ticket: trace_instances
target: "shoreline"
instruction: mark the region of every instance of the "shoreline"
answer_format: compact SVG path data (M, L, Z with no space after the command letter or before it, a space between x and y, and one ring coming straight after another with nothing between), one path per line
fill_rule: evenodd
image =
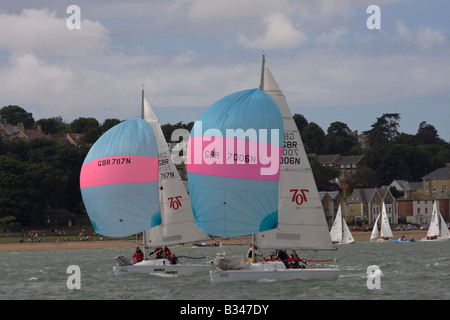
M12 243L0 243L0 252L40 251L49 250L71 250L94 249L113 249L134 248L137 246L142 246L142 242L134 240L89 240L85 241L66 241L58 242ZM222 242L223 245L247 245L251 243L251 236L228 239L219 238L215 240L204 241L201 243L210 244L217 242ZM413 238L417 241L425 237L427 230L412 230L410 231L393 231L394 238L397 239L404 235L409 239ZM356 242L369 241L370 239L371 232L356 231L352 231L352 234Z

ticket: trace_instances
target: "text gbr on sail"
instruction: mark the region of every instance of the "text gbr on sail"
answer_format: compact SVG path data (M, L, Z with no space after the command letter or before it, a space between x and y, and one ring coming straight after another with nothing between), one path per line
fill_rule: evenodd
M284 133L284 142L281 160L281 164L294 164L299 165L300 163L300 159L298 151L297 139L295 139L295 136L293 132L287 132L289 133Z
M98 162L98 166L103 166L116 165L131 164L131 158L126 158L122 157L120 158L116 158L100 160Z

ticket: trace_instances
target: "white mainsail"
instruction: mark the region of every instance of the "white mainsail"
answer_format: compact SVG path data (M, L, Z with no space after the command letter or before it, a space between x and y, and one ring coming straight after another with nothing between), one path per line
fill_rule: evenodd
M379 234L378 229L378 221L381 215L379 214L377 217L375 222L373 228L371 235L370 240L374 240L377 239Z
M208 235L197 228L194 219L189 196L176 167L172 160L170 152L159 122L142 91L142 118L148 122L152 128L156 139L158 149L159 161L159 198L162 224L145 231L144 237L147 246L155 248L183 243L200 241L210 239Z
M378 236L378 222L380 219L380 223L381 237L384 238L393 238L392 230L391 230L389 222L389 219L387 215L385 203L383 202L382 206L382 210L381 214L378 215L373 228L370 240L374 240L379 237Z
M426 237L434 237L439 236L440 231L439 228L439 220L437 207L436 200L433 204L433 209L430 224Z
M347 224L344 219L343 219L341 210L341 206L339 206L336 215L333 225L330 231L330 236L333 242L333 243L342 244L348 244L353 243L355 242L353 237L349 229Z
M439 211L439 214L441 222L441 237L442 239L446 239L450 238L450 234L446 223L441 213Z
M384 201L382 206L381 221L381 237L386 238L392 238L393 236L390 226L389 221L386 210L385 204Z
M284 146L281 161L279 182L278 227L272 230L256 234L255 238L259 248L289 248L312 249L333 249L333 247L320 198L309 162L298 130L284 95L266 64L263 56L263 59L260 89L268 93L277 104L283 118L284 132Z
M341 209L339 205L339 207L336 216L331 229L330 231L330 235L331 239L334 243L342 243L343 238L342 225L342 218Z
M350 244L355 242L355 241L351 232L345 220L343 220L343 244Z
M437 201L434 201L433 206L433 211L432 213L430 225L426 236L428 238L439 237L439 239L448 239L449 237L449 231L446 223L444 219L441 214L437 205Z

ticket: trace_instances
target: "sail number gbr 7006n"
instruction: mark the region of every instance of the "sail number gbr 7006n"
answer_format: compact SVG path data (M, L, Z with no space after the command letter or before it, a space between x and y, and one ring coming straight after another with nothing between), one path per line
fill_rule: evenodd
M284 133L284 144L282 153L281 164L300 164L300 159L298 149L298 144L295 138L295 136L294 132L288 132Z

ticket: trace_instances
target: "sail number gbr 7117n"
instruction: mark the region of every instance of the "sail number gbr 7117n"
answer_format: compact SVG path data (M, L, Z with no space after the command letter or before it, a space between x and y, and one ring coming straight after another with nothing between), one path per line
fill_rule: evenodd
M99 160L98 163L98 167L103 166L116 165L131 164L131 158L119 157L121 158L115 158Z

